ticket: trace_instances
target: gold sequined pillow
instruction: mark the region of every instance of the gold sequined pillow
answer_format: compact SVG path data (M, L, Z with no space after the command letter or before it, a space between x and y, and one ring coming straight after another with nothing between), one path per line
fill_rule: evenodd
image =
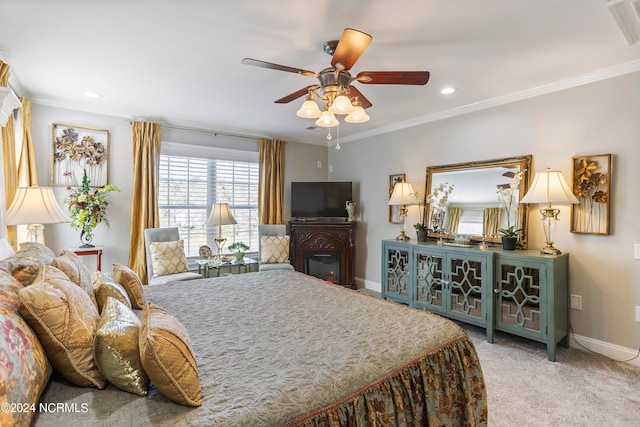
M101 314L97 329L94 347L94 352L96 363L99 369L110 383L123 390L131 393L143 396L147 395L149 386L149 378L143 369L140 357L138 339L139 341L140 320L126 305L112 297L108 297Z
M284 236L261 236L261 258L260 262L264 264L277 263L289 263L289 243L290 239L288 235Z
M96 271L93 276L93 287L98 307L98 311L101 313L107 301L108 296L114 298L126 305L129 309L132 307L131 302L124 287L110 278L110 277L99 271Z
M116 263L113 264L112 276L114 280L123 286L131 302L132 307L138 309L142 309L144 302L144 296L143 285L137 274L133 270L123 265Z
M34 283L19 290L20 313L34 330L40 341L52 365L70 382L78 386L104 388L106 384L106 380L95 364L93 344L99 316L97 309L86 292L70 280L62 278L60 270L50 266L45 266Z
M85 290L97 307L97 303L95 299L92 282L91 274L78 255L72 252L73 251L64 250L61 255L53 260L51 264L60 270L73 282Z
M177 241L165 242L151 242L149 245L150 252L152 260L153 272L153 277L156 277L184 272L188 272L188 266L184 251L184 243L182 239Z
M140 353L142 364L151 381L162 394L181 405L190 406L200 406L202 402L201 390L197 365L186 329L177 319L161 308L147 301L143 309L139 339Z

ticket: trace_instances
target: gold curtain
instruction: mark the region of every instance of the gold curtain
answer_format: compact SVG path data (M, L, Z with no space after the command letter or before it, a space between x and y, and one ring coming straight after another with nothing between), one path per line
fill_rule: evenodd
M457 233L460 220L462 212L462 208L449 208L448 232L448 233L453 234Z
M1 132L3 159L6 209L9 208L14 197L18 183L18 173L16 159L14 121L13 115L10 113L6 126L1 128ZM9 75L9 65L0 60L0 86L8 87ZM17 247L17 235L16 226L7 226L7 230L8 240L14 248Z
M24 98L21 98L21 108L20 112L22 120L23 134L20 158L18 165L18 178L20 186L38 186L38 181L35 154L33 146L31 131L32 114L31 113L32 107L30 101Z
M162 128L160 124L141 122L133 122L132 126L133 140L133 172L132 207L130 225L130 245L129 266L140 278L143 283L147 283L146 255L144 237L144 229L159 227L158 193L159 181L159 164Z
M261 224L280 224L284 223L284 210L283 206L284 194L285 142L276 140L269 140L261 137L259 147L259 164L260 174L258 194L258 206Z
M502 208L484 208L484 234L488 236L497 236L501 218Z

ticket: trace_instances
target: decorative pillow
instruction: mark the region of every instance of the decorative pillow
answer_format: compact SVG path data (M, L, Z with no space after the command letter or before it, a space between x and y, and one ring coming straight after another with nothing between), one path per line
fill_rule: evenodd
M149 386L149 378L142 366L138 344L140 327L140 320L127 306L112 297L108 297L104 307L98 324L94 346L94 353L97 366L108 381L117 387L128 392L143 396L147 395Z
M40 342L25 320L18 314L17 307L12 307L8 304L0 304L0 401L2 405L9 403L18 407L29 408L33 405L37 406L41 395L46 386L52 371L51 366ZM35 412L28 410L17 411L1 410L0 415L0 424L4 426L30 426ZM9 293L11 289L20 289L11 285L3 288L5 292ZM13 297L17 300L18 296L16 292Z
M157 277L172 274L180 273L189 271L184 250L184 243L182 239L177 241L165 242L151 242L149 245L150 252L152 260L153 272L153 277Z
M129 268L123 265L114 262L113 266L112 275L114 280L123 286L131 302L132 308L142 309L144 302L144 296L143 285L137 274Z
M78 255L68 250L64 250L59 257L55 258L52 262L52 265L60 270L73 282L85 290L97 307L97 303L94 294L91 274L83 262Z
M20 289L23 287L21 283L10 274L0 269L0 306L4 306L17 312L20 305L18 294Z
M43 265L50 265L56 255L48 248L40 243L30 242L25 242L20 244L20 250L14 255L0 262L0 269L7 271L20 281L23 286L28 286L33 282L40 271Z
M287 236L261 236L261 258L260 262L264 264L277 263L289 263L289 246L290 236L286 235Z
M187 332L183 325L174 317L159 307L148 302L144 305L139 338L140 356L144 369L158 390L167 397L180 404L187 406L200 406L202 402L201 389L196 362Z
M77 386L104 388L107 382L96 366L93 353L93 345L99 314L87 293L67 278L63 280L60 276L61 272L52 266L45 266L37 281L19 291L20 305L19 311L35 332L43 346L52 365L69 381Z
M93 274L93 286L96 299L97 300L98 310L101 313L108 297L114 298L126 305L129 309L132 307L131 302L124 287L118 283L114 281L108 276L98 271Z

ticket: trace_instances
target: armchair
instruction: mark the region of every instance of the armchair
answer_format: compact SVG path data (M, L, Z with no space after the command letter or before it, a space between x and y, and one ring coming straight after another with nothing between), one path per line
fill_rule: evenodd
M282 224L264 224L259 226L259 235L260 239L259 246L259 271L264 271L281 269L294 270L294 267L290 264L289 257L289 240L286 234L286 225Z
M188 265L182 249L181 257L178 249L175 253L174 256L165 260L161 258L154 258L150 247L152 243L167 242L175 242L180 241L178 228L150 228L144 230L148 283L150 285L161 284L176 281L198 279L203 277L202 275L188 270ZM158 265L170 267L161 273L154 271L154 262Z

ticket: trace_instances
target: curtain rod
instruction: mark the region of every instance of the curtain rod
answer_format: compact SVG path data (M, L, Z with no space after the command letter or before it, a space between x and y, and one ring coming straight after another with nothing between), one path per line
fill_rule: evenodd
M220 135L249 139L258 140L264 137L238 134L231 133L218 131L207 129L191 127L174 125L166 123L158 122L152 122L158 124L165 128L177 130L181 130L199 132L204 133L211 134L215 136ZM135 120L129 119L125 119L131 126Z

